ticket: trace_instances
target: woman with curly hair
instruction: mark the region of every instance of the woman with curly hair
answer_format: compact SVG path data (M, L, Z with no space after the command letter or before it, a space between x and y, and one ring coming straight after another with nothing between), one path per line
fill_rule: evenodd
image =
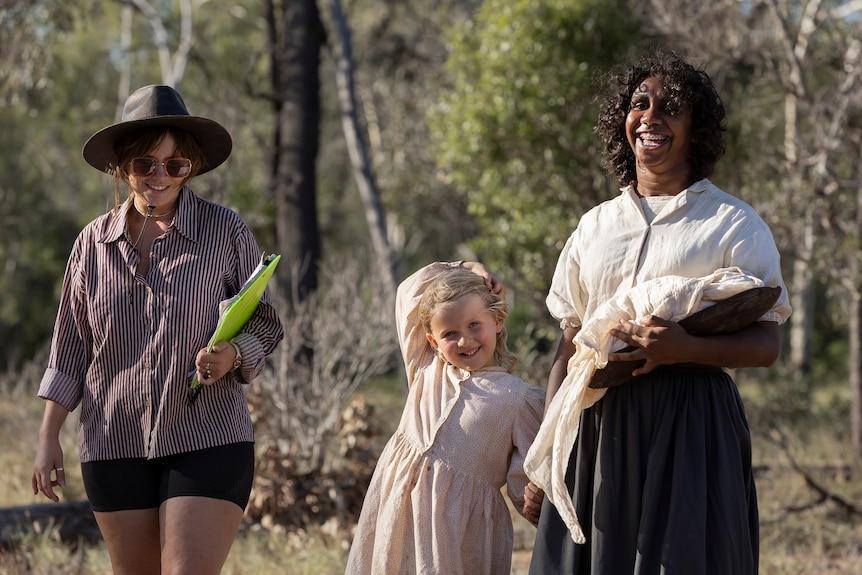
M758 516L748 424L736 385L725 369L770 366L780 351L779 325L789 317L790 307L780 270L779 255L769 228L749 205L717 188L708 178L723 153L724 107L708 74L671 53L659 51L611 78L596 130L605 144L605 166L622 187L620 194L585 213L561 252L546 304L564 330L549 378L545 420L525 464L533 490L544 492L530 574L653 575L749 575L758 572ZM585 402L571 404L569 390L578 357L591 340L585 334L606 311L608 303L633 301L635 290L656 285L690 287L702 279L729 275L760 285L782 287L778 300L750 326L729 335L691 336L680 324L656 313L618 318L601 332L616 344L606 355L607 362L635 362L629 380L599 391L583 386ZM555 442L563 425L574 427L571 443L562 448ZM641 290L650 297L662 292Z

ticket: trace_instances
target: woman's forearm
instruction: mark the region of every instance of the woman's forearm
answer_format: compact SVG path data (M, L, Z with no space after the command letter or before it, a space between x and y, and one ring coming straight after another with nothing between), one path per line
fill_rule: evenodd
M560 339L548 380L545 405L545 413L547 413L550 404L554 396L559 389L567 373L568 360L575 354L576 347L573 341L574 337L578 333L578 328L566 327Z

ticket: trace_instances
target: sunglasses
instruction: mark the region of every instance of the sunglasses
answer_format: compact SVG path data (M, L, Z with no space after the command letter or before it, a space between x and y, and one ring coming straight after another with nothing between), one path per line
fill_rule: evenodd
M153 158L137 157L130 160L130 173L137 177L147 177L154 174L159 166L163 166L168 176L176 178L185 177L190 174L192 166L191 160L186 158L170 158L161 163Z

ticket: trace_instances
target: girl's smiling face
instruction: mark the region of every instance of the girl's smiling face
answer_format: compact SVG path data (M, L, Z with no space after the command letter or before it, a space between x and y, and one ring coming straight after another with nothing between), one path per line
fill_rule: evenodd
M643 174L653 179L670 178L686 178L690 169L688 157L691 140L692 117L689 108L671 99L662 86L662 79L658 77L649 77L644 79L632 95L630 107L626 119L626 132L628 141L635 155L638 178Z
M494 313L487 309L482 298L476 294L470 294L438 307L431 317L430 332L426 336L431 345L452 365L472 372L493 365L497 334L503 330L503 321L498 321Z

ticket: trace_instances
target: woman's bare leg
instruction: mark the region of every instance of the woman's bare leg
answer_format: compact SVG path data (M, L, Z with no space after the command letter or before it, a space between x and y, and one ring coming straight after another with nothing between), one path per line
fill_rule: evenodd
M159 575L161 562L160 555L159 512L157 508L139 510L129 510L109 512L93 512L107 547L114 575Z
M187 496L170 498L161 505L159 512L159 518L161 526L161 541L162 575L218 575L224 564L239 528L244 512L237 504L224 500L202 497Z

